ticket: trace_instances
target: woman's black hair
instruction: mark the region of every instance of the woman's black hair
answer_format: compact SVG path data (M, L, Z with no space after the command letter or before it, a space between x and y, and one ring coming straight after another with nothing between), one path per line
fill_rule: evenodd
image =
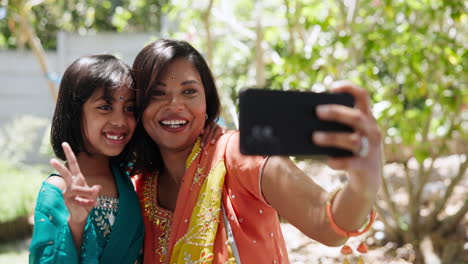
M148 105L151 98L150 93L153 87L166 66L176 59L180 58L184 58L191 62L197 70L200 75L205 92L206 106L206 113L208 117L206 121L205 126L218 119L221 106L214 78L208 65L200 53L186 41L166 39L160 39L145 46L136 57L133 64L137 94L137 112L141 114ZM136 171L151 172L162 169L164 166L158 146L146 132L141 122L139 122L136 129L135 134L137 141L136 149L137 155L135 166Z
M67 159L61 146L62 142L68 142L75 154L84 152L90 155L89 151L86 149L82 125L83 104L88 100L97 89L104 88L104 96L111 96L117 89L124 88L134 89L134 84L132 72L129 66L119 59L111 55L105 54L100 55L93 55L81 57L73 62L66 70L61 81L51 128L51 145L56 156L63 160ZM133 158L129 149L132 139L122 153L112 159L116 159L120 163Z

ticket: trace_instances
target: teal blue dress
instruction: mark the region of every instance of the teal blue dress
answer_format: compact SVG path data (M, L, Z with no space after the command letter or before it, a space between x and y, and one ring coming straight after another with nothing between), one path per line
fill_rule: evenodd
M38 194L34 217L35 224L30 248L29 263L33 264L40 263L65 263L69 264L80 263L142 263L143 249L144 227L139 202L132 183L128 175L120 172L117 167L113 165L112 169L118 192L119 198L99 197L97 205L91 211L84 229L81 254L77 253L67 221L69 214L60 189L50 183L44 182Z

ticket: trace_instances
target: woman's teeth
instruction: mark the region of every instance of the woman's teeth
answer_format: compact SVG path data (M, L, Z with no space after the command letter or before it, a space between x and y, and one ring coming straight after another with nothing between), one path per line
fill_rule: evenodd
M188 123L187 122L186 120L163 120L165 121L161 121L161 124L165 126L167 126L171 128L178 128Z

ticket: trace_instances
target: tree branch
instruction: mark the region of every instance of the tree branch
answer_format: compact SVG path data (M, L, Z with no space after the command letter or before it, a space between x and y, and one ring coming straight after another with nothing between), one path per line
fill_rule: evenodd
M383 209L377 204L375 204L375 209L379 217L377 218L380 220L381 220L385 227L386 232L388 236L389 236L391 240L395 240L398 237L401 230L401 229L398 228L398 224L396 222L395 225L390 224L386 217L384 209Z
M436 158L437 157L432 157L431 167L429 170L425 170L424 165L424 160L420 165L418 174L419 182L414 197L414 201L419 204L422 191L428 179L433 165ZM425 147L427 143L426 144L428 138L430 125L432 121L432 117L433 113L432 108L430 108L428 117L423 129L422 136L422 141Z
M383 175L382 176L382 188L384 192L384 199L388 206L390 210L390 214L395 222L396 223L398 224L399 222L400 217L399 213L396 208L395 204L391 198L389 191L389 188L387 184L387 181Z
M337 0L340 13L341 13L341 17L344 18L343 28L346 28L347 24L346 18L347 16L346 7L343 0Z
M263 39L263 32L262 19L263 7L261 1L257 1L255 5L256 9L256 46L255 58L256 72L256 86L259 88L264 88L265 84L265 77L264 54L262 45Z
M405 171L405 179L406 181L409 200L408 203L408 207L410 210L410 226L412 227L410 230L411 236L411 240L413 240L417 235L416 228L417 224L418 212L418 208L417 204L415 200L414 187L412 181L411 182L410 170L408 166L408 161L404 162L406 163L403 163Z
M295 45L294 26L294 22L292 21L290 12L291 12L290 0L284 0L284 1L286 8L286 16L288 28L289 36L289 50L291 55L294 55L295 53Z
M438 200L433 211L428 218L429 219L428 224L427 223L429 229L430 229L434 228L437 223L437 217L441 212L446 205L447 202L452 194L454 189L463 178L465 174L468 167L468 154L467 154L464 162L460 164L459 170L457 175L452 180L450 184L447 188L443 198Z
M207 56L207 60L210 67L213 67L213 42L211 34L211 29L210 20L211 12L213 5L214 0L209 0L209 3L207 7L203 12L202 17L203 22L206 33L206 43L207 47L206 52Z
M424 187L427 183L429 179L429 177L433 169L434 163L438 156L435 156L431 158L431 162L429 168L426 170L424 167L424 162L420 164L419 172L417 172L421 175L420 177L420 181L416 192L414 195L414 201L419 207L419 205Z
M405 161L403 164L405 172L405 177L408 193L409 197L409 201L410 203L414 201L414 196L413 183L410 176L410 171L408 165L408 161Z
M440 229L439 230L440 234L443 235L448 233L453 230L456 226L463 218L467 212L468 210L468 199L465 199L463 206L460 209L456 214L448 217L444 220Z
M46 77L49 73L49 67L48 67L44 49L43 48L40 40L37 36L34 30L31 26L28 18L29 10L28 6L21 6L19 12L16 17L20 25L20 29L25 35L29 45L37 59L39 63L42 72ZM47 79L48 87L54 103L56 102L57 97L57 93L55 85L48 77Z

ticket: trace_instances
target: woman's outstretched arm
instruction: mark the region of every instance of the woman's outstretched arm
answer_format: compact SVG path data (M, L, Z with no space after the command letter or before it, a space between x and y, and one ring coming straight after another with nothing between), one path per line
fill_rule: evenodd
M332 216L337 226L346 231L354 231L360 229L365 222L371 211L381 184L382 165L381 134L378 128L377 123L371 112L369 96L365 90L349 82L340 82L333 88L333 92L348 92L355 97L356 107L352 108L339 105L329 105L317 111L317 115L322 119L344 123L354 128L354 133L319 132L313 135L311 140L316 144L323 146L332 146L347 149L355 153L355 156L340 158L328 158L328 165L334 169L344 170L348 172L348 182L336 195L332 204ZM301 170L288 157L270 157L263 170L261 186L266 199L278 212L282 216L308 236L326 245L335 246L343 244L347 238L336 233L331 227L329 218L326 213L326 205L330 195ZM366 148L364 140L368 142L368 151L363 151L359 154L361 148Z

